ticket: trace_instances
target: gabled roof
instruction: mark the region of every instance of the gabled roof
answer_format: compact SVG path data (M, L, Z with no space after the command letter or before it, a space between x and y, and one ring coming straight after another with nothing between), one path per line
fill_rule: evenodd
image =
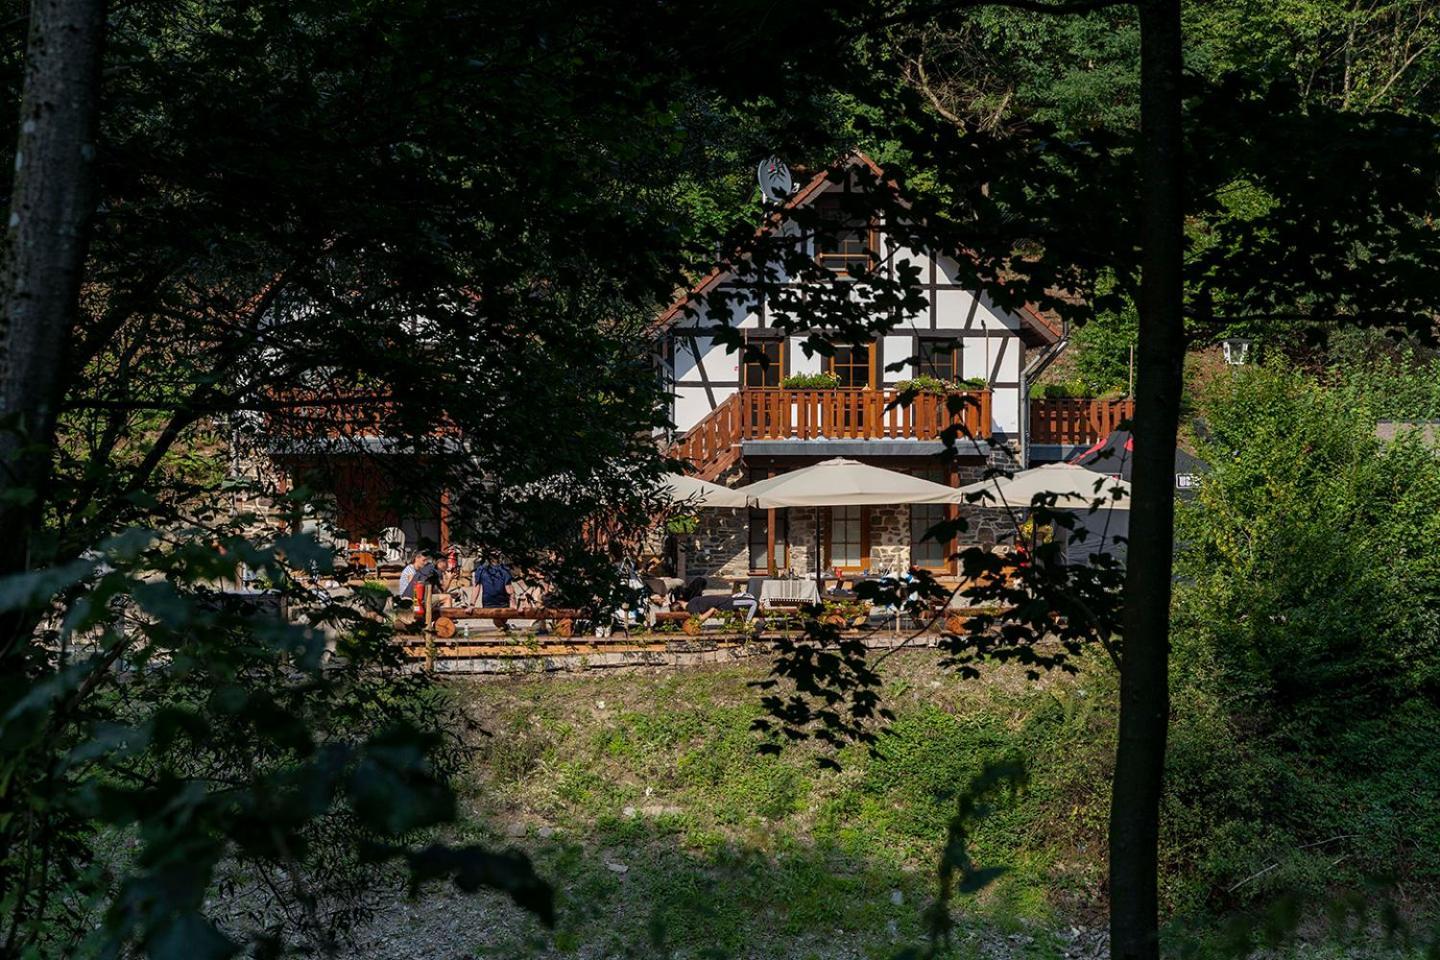
M773 233L785 220L789 212L812 203L824 190L828 182L837 182L842 174L856 167L865 167L881 184L898 193L898 185L886 176L883 169L862 151L855 150L828 167L816 173L788 199L784 205L768 214L756 232L757 237ZM679 294L669 307L652 324L652 333L659 334L673 324L691 302L722 283L735 272L732 262L727 259L716 265L708 274L689 289ZM1056 342L1063 336L1063 325L1057 316L1044 314L1034 304L1026 303L1019 312L1022 325L1021 335L1029 345L1044 345Z

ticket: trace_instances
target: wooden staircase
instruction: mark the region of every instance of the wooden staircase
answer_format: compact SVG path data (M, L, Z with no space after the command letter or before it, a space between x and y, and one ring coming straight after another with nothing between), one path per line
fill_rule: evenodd
M689 473L703 480L714 482L739 461L741 455L740 404L741 393L731 395L695 426L667 452L669 456L686 461L689 465Z

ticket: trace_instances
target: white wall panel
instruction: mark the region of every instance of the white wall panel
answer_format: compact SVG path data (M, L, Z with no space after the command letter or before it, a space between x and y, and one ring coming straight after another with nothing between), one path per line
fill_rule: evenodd
M1019 427L1019 389L1013 388L995 388L992 397L992 429L998 432L1002 432L1013 439L1018 437Z
M675 411L674 418L677 430L683 432L688 430L710 413L709 402L702 387L676 387L675 392Z
M882 367L880 374L884 385L893 385L900 380L907 379L913 375L913 364L907 364L902 371L890 371L883 368L913 356L915 349L915 342L908 328L896 328L906 330L906 335L891 335L883 338L882 355Z
M818 354L807 356L803 347L806 338L800 337L794 337L789 339L787 346L790 356L790 373L819 373L823 368L823 358Z

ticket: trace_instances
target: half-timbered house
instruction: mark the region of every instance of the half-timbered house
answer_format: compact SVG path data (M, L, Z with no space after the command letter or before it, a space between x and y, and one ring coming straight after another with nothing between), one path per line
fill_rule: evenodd
M656 352L671 391L676 454L701 478L738 485L838 455L959 485L978 476L991 464L1015 468L1028 463L1029 383L1066 344L1061 323L1031 306L1009 311L964 280L960 264L950 256L905 246L904 231L888 229L880 214L827 229L792 230L803 208L864 209L846 194L886 188L884 174L868 157L856 152L800 186L761 231L791 231L815 261L839 280L860 260L868 273L916 268L925 306L868 342L836 343L832 355L806 349L806 337L772 323L767 282L744 291L746 272L722 264L674 302L658 319ZM705 511L697 535L682 543L687 571L731 577L786 569L811 572L816 539L811 511ZM849 572L905 569L911 562L947 574L954 545L924 540L927 529L954 507L835 507L821 513L822 567ZM894 404L902 382L922 374L955 385L965 399L960 459L944 466L936 455L953 414L943 394L918 394L910 405ZM998 532L991 511L973 511L972 536L992 540ZM832 374L825 386L796 387L796 374ZM719 323L738 329L744 350L717 335ZM712 298L725 304L721 310L702 305Z

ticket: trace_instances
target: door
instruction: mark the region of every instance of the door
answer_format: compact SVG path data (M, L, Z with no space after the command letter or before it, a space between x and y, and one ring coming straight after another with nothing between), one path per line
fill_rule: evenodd
M831 414L827 419L827 436L842 437L866 437L866 409L870 398L861 392L875 387L875 343L856 345L837 345L828 362L828 371L836 376L839 382Z

